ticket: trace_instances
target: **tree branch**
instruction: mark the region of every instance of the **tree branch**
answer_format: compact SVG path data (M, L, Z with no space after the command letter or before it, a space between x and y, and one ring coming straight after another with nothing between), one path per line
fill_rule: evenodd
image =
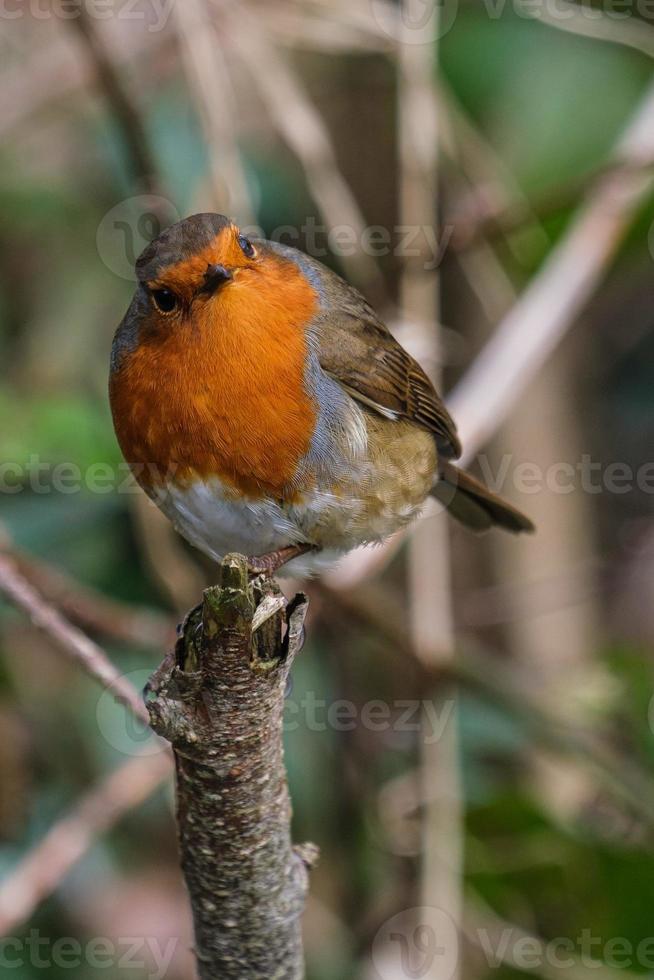
M134 177L142 181L149 192L153 194L161 193L161 183L158 165L141 113L126 85L104 38L97 28L84 3L78 2L76 13L71 22L78 32L86 46L100 85L122 133Z
M438 68L439 47L436 42L417 44L401 33L397 56L398 84L398 147L400 162L400 225L415 228L437 221L439 150L441 106L435 84ZM424 803L421 812L421 832L420 905L441 909L458 928L462 905L461 886L464 842L463 835L461 778L458 759L457 726L453 717L437 742L424 737L419 738L420 785ZM455 648L450 576L449 533L443 522L433 521L412 537L409 558L409 598L411 643L421 661L434 668L450 663ZM434 383L438 382L436 366L442 359L439 332L440 304L438 275L428 269L425 254L416 263L405 263L400 284L401 307L404 317L415 322L431 363L425 365ZM397 24L418 24L425 11L421 0L401 0ZM440 684L433 695L440 708L449 695ZM458 980L461 972L456 967L450 974L451 980Z
M108 597L98 590L78 581L62 569L17 549L11 543L5 548L0 537L0 547L13 561L16 569L33 588L50 604L57 607L72 624L121 643L160 650L168 646L175 633L175 620L156 609L128 604Z
M621 45L637 50L651 58L654 57L654 31L651 24L646 20L635 16L617 18L605 13L601 7L594 8L592 17L575 3L562 0L556 12L549 10L547 4L539 4L537 11L525 0L517 0L518 12L523 16L530 17L548 27L578 35L589 39Z
M305 87L283 52L271 43L258 18L247 4L234 5L233 0L215 0L222 27L226 32L232 46L248 69L254 84L275 128L302 165L309 190L328 227L344 225L353 230L357 241L361 241L366 225L366 221L349 184L340 168L331 136L324 121L306 92ZM385 296L385 285L376 260L358 248L354 255L343 254L341 258L349 276L355 285L380 297Z
M137 756L112 772L78 801L70 812L53 826L44 837L10 873L0 884L0 935L10 935L29 919L37 906L54 892L71 869L87 852L98 838L107 831L125 814L145 801L171 774L171 759L166 751L158 755Z
M285 687L295 655L301 647L307 600L300 594L288 605L276 585L264 579L249 580L246 559L231 555L220 566L219 584L205 592L203 604L188 615L174 654L165 660L147 687L152 728L173 744L177 774L177 808L182 866L192 903L200 980L240 980L244 977L300 980L304 975L300 922L307 890L307 868L316 856L310 844L299 852L292 848L290 834L290 804L283 761L282 720Z
M0 553L0 595L4 594L13 604L29 616L33 624L45 634L65 653L73 660L80 664L87 674L97 680L107 689L113 692L117 701L129 709L140 722L148 724L149 718L136 689L124 678L99 646L65 619L57 610L46 602L19 571L14 562L5 554Z
M578 213L566 234L550 254L543 266L499 326L469 371L448 397L448 406L457 422L464 449L463 462L471 460L479 447L489 439L517 402L525 389L584 307L617 249L636 212L654 186L652 174L636 169L639 163L651 161L654 151L654 84L650 86L617 145L614 156L628 168L621 172L609 174L597 184Z
M469 463L483 444L493 436L542 365L574 323L600 281L635 215L654 185L653 176L640 167L654 157L654 85L650 85L616 145L613 158L624 166L618 171L610 172L591 189L587 199L541 268L499 325L472 366L447 398L447 405L456 421L464 448L461 465ZM369 546L358 549L342 560L336 572L325 576L331 587L350 589L387 565L408 533L401 532L391 537L382 547ZM433 515L437 509L428 504L422 513L425 518Z
M202 124L206 140L210 175L213 188L214 203L217 209L231 215L242 225L254 225L257 220L239 147L236 122L237 110L235 93L219 40L205 0L188 0L183 4L174 4L172 8L179 39L180 51L190 93Z

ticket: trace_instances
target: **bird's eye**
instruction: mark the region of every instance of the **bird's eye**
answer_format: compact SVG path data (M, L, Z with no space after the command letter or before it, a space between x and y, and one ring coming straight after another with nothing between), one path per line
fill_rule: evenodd
M174 292L165 288L160 288L151 290L151 295L154 306L160 312L164 314L172 313L177 307L178 303L178 299Z
M250 241L246 237L241 235L238 239L239 244L245 256L249 258L254 258L256 254L256 250Z

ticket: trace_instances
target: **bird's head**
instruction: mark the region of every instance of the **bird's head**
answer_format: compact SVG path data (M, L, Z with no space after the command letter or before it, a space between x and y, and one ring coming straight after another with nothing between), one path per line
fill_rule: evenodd
M191 216L169 227L148 245L136 262L141 314L145 316L150 326L164 326L167 330L179 322L199 313L206 304L219 300L225 290L252 285L260 276L265 275L269 255L260 253L255 244L242 234L237 226L223 215L206 213Z

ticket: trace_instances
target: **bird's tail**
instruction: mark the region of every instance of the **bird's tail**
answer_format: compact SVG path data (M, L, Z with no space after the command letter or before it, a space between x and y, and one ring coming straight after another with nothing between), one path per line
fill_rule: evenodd
M479 481L450 462L440 462L440 478L432 491L432 495L443 504L456 519L474 531L481 532L496 526L515 533L535 531L535 527L529 519L510 504L491 491Z

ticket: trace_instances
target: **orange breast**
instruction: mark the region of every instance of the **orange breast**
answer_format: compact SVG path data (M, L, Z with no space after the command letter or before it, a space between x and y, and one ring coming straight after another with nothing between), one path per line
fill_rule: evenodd
M117 435L124 455L147 490L171 478L180 483L217 476L236 491L258 499L266 494L291 500L294 491L290 488L299 464L309 449L317 418L316 406L304 387L307 358L306 326L317 309L317 295L294 265L271 256L264 269L238 271L237 278L213 298L193 306L193 317L167 329L142 329L137 348L125 356L110 382L110 394Z

